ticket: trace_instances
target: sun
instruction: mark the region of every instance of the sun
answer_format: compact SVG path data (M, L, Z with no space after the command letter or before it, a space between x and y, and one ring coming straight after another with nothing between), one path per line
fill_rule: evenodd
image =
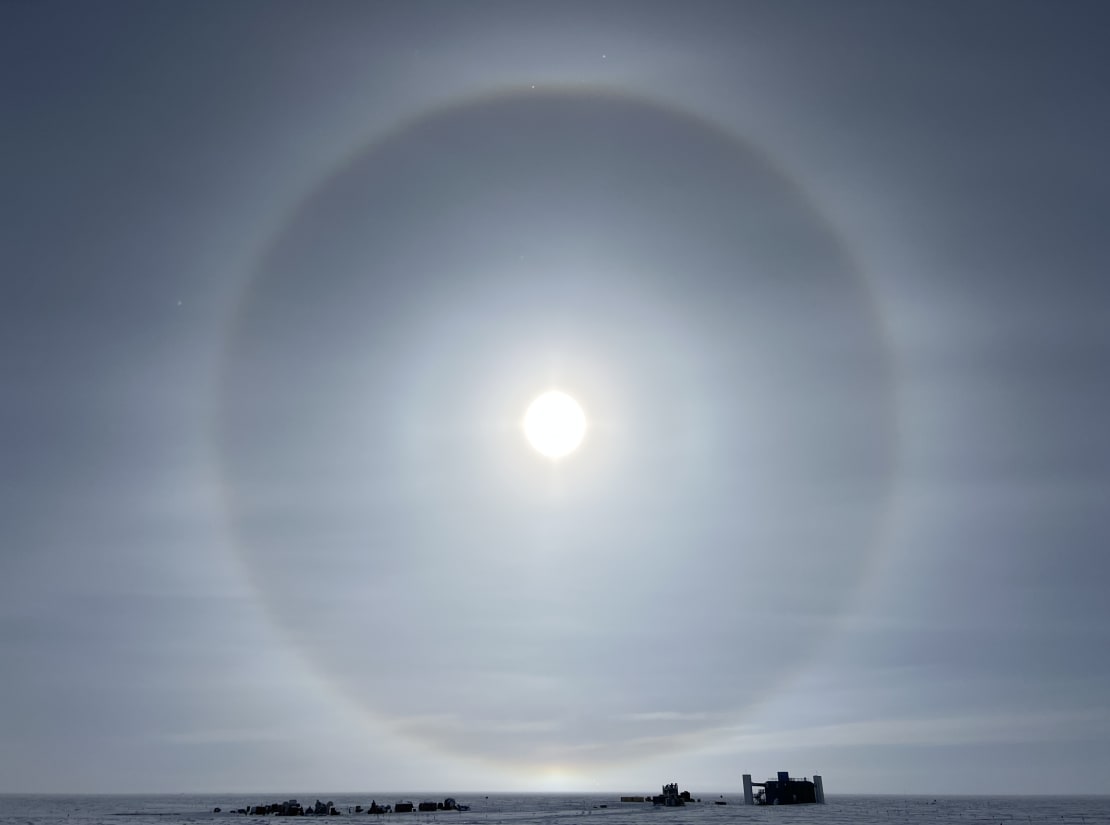
M580 405L566 393L556 390L550 390L537 397L528 407L522 423L524 434L533 448L549 459L558 460L572 452L581 444L586 430L586 417Z

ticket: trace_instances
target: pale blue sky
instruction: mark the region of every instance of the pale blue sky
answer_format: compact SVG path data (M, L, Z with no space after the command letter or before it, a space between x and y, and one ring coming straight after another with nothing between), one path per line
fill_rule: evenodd
M828 792L969 793L1099 790L1110 770L1109 484L1110 303L1104 235L1110 179L1105 9L1099 4L653 3L137 3L0 5L3 207L0 253L0 662L0 791L127 791L335 789L649 789L673 777L696 792L738 790L741 773L823 773ZM583 448L555 466L529 450L518 425L529 400L554 385L577 397L591 422Z

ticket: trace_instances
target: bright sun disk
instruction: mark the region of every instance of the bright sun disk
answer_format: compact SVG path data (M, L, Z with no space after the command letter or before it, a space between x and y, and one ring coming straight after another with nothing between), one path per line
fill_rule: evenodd
M586 419L583 410L575 400L561 391L553 390L544 393L535 399L528 408L523 419L523 430L528 441L539 453L553 460L560 459L574 450L580 445L586 431Z

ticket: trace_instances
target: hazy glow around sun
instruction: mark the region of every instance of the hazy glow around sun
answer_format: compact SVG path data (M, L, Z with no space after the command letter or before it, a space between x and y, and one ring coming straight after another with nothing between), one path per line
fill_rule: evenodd
M542 394L531 403L526 412L522 424L525 435L531 446L543 455L553 460L558 460L575 450L581 443L586 430L586 417L580 405L567 394L557 390L552 390Z

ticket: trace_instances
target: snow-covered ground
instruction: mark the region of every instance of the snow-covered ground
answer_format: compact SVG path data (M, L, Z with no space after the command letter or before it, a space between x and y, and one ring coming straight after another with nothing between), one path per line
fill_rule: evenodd
M344 816L328 820L333 823L349 818L370 819L366 814L347 814L357 805L368 806L373 799L382 805L405 801L437 800L452 796L471 810L430 813L391 814L373 818L374 825L480 825L491 823L518 825L584 825L583 818L611 825L725 825L732 822L769 823L776 825L859 825L863 823L1052 823L1056 825L1093 825L1110 822L1110 797L965 797L829 796L829 804L779 807L748 807L739 795L704 795L700 802L680 808L653 807L650 803L620 803L619 794L493 795L461 793L421 794L380 792L329 794L291 792L244 795L80 796L0 795L0 825L175 825L179 823L255 823L267 817L249 817L228 812L237 808L295 798L303 804L331 800Z

